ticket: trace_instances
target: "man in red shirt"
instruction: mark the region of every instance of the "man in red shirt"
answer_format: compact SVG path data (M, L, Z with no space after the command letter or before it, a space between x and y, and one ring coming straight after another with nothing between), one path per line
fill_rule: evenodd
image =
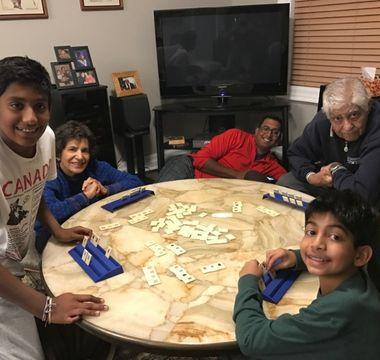
M210 143L196 153L173 158L167 163L161 171L159 177L159 182L191 178L211 178L215 177L243 179L271 182L277 181L286 171L279 163L275 156L269 151L278 144L281 136L281 119L267 116L261 121L253 134L237 129L230 129L221 134L214 137Z

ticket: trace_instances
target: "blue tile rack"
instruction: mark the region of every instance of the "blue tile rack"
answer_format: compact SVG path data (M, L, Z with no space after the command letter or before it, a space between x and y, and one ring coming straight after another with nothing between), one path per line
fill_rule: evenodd
M282 298L295 281L299 275L303 271L291 269L285 269L283 270L278 270L275 277L273 279L268 272L263 275L263 280L265 287L262 293L263 299L272 303L277 304Z
M99 245L95 246L90 240L88 240L85 248L80 243L68 252L72 257L80 266L94 282L98 282L122 273L123 273L123 269L121 265L112 257L107 258L105 255L105 250ZM85 249L92 255L92 256L89 266L82 260L82 256L84 249Z
M278 190L274 190L274 191L273 195L269 193L267 193L263 195L263 199L266 199L275 201L283 204L288 205L304 210L306 209L309 203L304 200L300 196L293 194L282 192Z
M130 204L138 201L146 197L153 195L155 195L154 191L149 190L145 190L145 188L141 188L141 189L136 190L129 194L119 199L106 204L100 207L110 212L114 212L121 208Z

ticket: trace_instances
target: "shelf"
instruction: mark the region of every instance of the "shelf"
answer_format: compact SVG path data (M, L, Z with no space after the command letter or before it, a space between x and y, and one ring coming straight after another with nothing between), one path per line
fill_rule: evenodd
M193 139L189 138L188 138L186 139L185 140L185 144L181 145L169 145L168 142L164 142L164 144L163 145L165 150L167 149L186 150L198 150L202 148L208 144L204 144L201 146L194 146L192 145Z

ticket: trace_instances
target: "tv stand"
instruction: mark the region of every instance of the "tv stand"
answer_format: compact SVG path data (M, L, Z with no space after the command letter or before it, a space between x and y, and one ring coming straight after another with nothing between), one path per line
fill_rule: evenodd
M288 164L287 157L287 151L289 143L288 130L288 116L289 104L285 99L270 98L272 99L265 98L257 102L251 99L241 98L232 98L222 104L216 103L211 103L210 100L193 102L179 102L157 106L153 108L156 133L156 140L158 167L159 171L165 164L164 150L165 148L163 138L164 138L163 123L166 114L178 114L178 121L181 121L181 114L194 114L209 115L210 119L213 115L234 116L239 113L257 113L270 114L274 112L281 112L283 137L282 144L282 163L286 168ZM181 149L194 149L187 141L187 146Z
M262 104L269 101L264 98L241 98L229 96L213 96L204 100L199 100L192 102L183 102L182 105L196 110L211 111L232 111L242 109L242 112L250 108L248 107Z
M232 96L224 95L218 95L220 96L216 96L218 102L218 106L227 106L228 104L228 102L231 97Z

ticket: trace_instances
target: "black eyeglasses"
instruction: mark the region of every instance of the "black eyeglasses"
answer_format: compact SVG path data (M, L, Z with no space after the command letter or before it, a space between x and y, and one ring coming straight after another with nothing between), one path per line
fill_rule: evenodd
M277 128L271 128L268 126L264 125L260 127L260 130L264 133L270 133L275 137L279 137L281 133L281 130Z

